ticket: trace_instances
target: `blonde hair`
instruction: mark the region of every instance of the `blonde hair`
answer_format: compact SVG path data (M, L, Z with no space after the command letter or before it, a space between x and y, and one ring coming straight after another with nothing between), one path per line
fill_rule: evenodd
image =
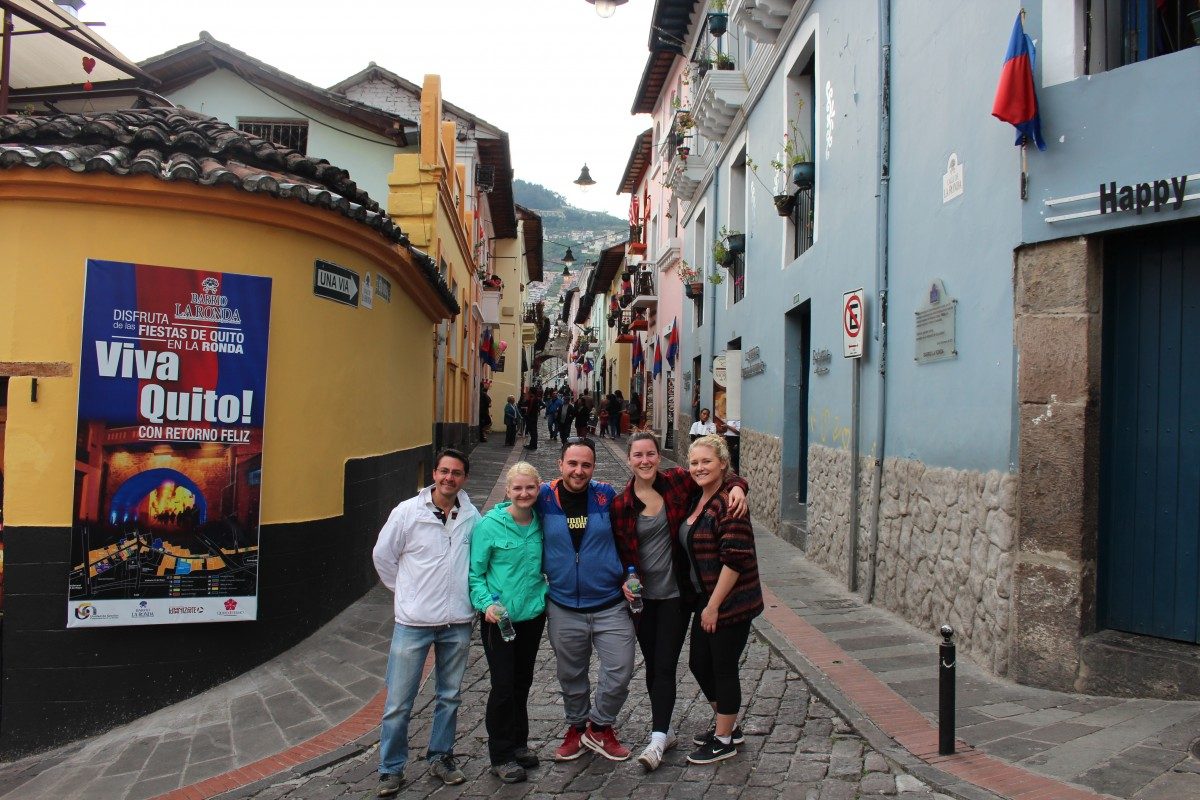
M688 458L690 462L692 451L698 447L706 447L711 449L724 466L723 473L728 473L731 463L731 456L727 445L723 436L715 434L709 434L698 438L689 445L688 452Z
M540 484L542 480L540 474L536 468L528 462L521 461L514 464L506 473L506 488L511 487L515 479L520 476L527 476L533 478L534 482Z

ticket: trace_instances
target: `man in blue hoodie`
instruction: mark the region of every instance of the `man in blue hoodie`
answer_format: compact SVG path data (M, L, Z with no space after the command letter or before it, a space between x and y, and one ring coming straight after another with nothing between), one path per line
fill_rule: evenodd
M634 666L635 632L622 590L624 575L609 519L609 510L616 493L612 485L592 480L596 455L594 442L586 437L570 437L564 443L560 460L561 477L541 487L537 507L544 530L543 568L548 578L548 637L555 654L568 730L553 757L560 762L580 757L585 747L613 761L624 761L631 752L621 744L612 726L626 699ZM593 696L588 675L593 648L599 660L599 681Z

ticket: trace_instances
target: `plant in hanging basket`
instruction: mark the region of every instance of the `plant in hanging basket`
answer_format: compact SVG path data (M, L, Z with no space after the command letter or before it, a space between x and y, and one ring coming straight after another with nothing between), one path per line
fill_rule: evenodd
M701 279L700 271L694 267L690 265L686 259L682 259L675 268L677 274L684 284L699 282Z
M690 146L684 145L679 145L676 149L678 157L685 162L690 154Z
M788 129L784 137L782 150L770 164L780 173L790 172L790 177L793 184L800 188L812 188L815 174L815 166L812 162L807 143L796 122L789 118ZM804 102L802 98L797 98L797 111L803 108Z
M689 299L695 300L703 297L703 281L696 281L696 282L685 284L685 296Z
M707 278L708 282L714 285L714 286L719 285L724 282L724 277L718 272L713 271Z
M796 194L776 194L773 199L776 209L779 216L784 217L790 216L796 205L797 199Z
M720 37L728 30L728 15L726 11L727 4L726 0L713 0L710 4L711 10L707 16L707 21L710 34L715 37Z

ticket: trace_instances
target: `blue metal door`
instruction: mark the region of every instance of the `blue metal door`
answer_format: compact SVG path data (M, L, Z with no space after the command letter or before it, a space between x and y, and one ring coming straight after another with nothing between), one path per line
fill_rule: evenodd
M1098 558L1098 610L1101 627L1190 642L1200 641L1200 361L1200 229L1190 224L1146 229L1106 240L1101 417L1101 461Z

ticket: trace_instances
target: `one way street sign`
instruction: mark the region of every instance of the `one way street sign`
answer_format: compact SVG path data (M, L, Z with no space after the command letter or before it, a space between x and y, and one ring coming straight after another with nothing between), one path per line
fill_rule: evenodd
M356 272L323 260L315 260L313 292L316 296L357 307L360 288L360 277Z

